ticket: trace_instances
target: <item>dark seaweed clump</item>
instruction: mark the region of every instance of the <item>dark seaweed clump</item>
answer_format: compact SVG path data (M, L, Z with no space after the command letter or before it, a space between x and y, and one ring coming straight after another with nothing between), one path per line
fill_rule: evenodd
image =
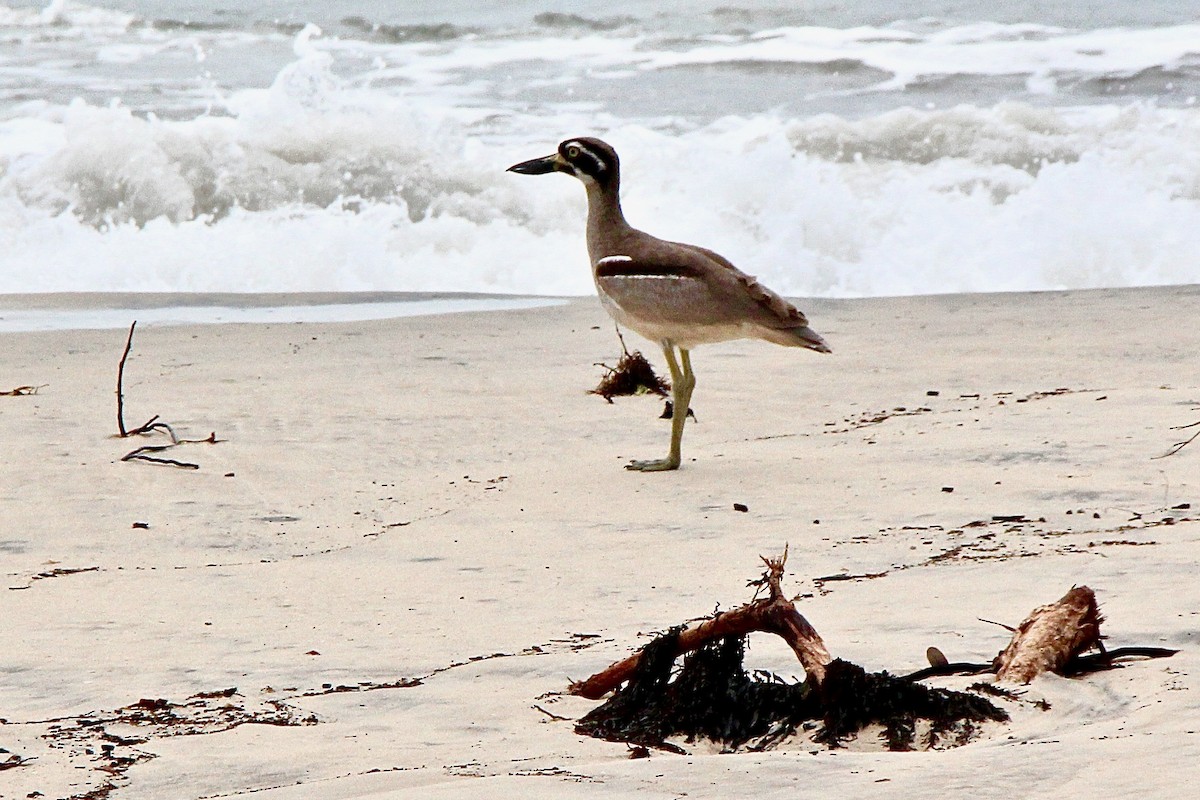
M804 683L788 682L766 672L747 673L744 666L745 637L730 637L711 642L684 657L681 668L675 670L678 630L674 629L644 647L636 675L609 699L577 722L576 731L597 738L680 752L667 738L682 737L689 742L704 738L735 749L764 750L773 748L807 722L821 725L814 738L834 748L874 722L884 726L883 738L891 750L907 750L915 747L918 720L929 721L929 732L923 746L966 743L977 722L1008 719L1007 713L978 695L933 688L885 673L867 673L859 666L840 660L833 661L819 691Z
M631 353L625 351L614 368L603 365L608 372L590 392L601 396L611 403L614 396L627 396L645 393L650 393L665 397L670 391L670 385L656 375L649 361L638 350Z

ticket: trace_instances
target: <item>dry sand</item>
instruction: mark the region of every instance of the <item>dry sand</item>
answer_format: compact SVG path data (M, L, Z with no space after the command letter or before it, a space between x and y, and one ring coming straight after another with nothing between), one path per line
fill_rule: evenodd
M748 341L697 350L698 384L680 472L650 475L624 472L625 460L664 453L669 429L652 397L603 400L585 392L619 353L612 327L593 299L547 309L333 324L219 325L139 328L126 371L126 421L134 426L157 414L184 437L220 439L174 450L199 471L118 460L138 443L115 438L114 381L125 330L0 334L0 389L46 384L35 396L0 398L0 574L0 746L26 763L0 772L0 796L149 798L568 797L831 797L954 798L1190 797L1200 752L1200 442L1157 460L1200 416L1200 288L803 302L836 353L829 358ZM569 722L595 703L552 694L620 657L665 626L749 599L745 582L789 542L789 589L834 653L871 669L916 670L933 644L954 660L989 661L1009 635L978 617L1011 623L1079 583L1096 589L1111 644L1179 647L1181 654L1077 680L1041 677L1025 695L1051 704L1009 703L1013 723L988 727L974 744L948 751L892 754L864 746L833 752L804 747L764 754L693 753L629 760L625 746L578 737ZM795 675L798 667L784 646L752 639L750 665ZM30 298L3 298L0 308L29 307ZM194 697L237 687L231 697ZM187 706L154 710L154 699Z

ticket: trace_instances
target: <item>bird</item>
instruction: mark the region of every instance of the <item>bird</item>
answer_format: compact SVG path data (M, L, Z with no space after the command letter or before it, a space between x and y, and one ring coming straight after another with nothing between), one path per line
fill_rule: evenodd
M588 200L586 239L593 277L601 303L613 320L661 346L672 381L671 445L666 458L630 461L626 469L648 472L677 470L680 466L682 434L696 382L689 352L699 345L749 337L828 354L832 351L824 339L809 327L807 317L792 304L717 253L704 247L661 239L633 227L625 220L620 201L620 163L614 147L592 136L563 140L552 155L516 163L506 171L529 176L562 172L583 182Z

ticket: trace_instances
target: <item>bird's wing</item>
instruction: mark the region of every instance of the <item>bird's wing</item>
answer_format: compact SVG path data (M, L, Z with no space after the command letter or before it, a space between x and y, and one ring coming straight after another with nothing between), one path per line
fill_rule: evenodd
M643 246L630 249L630 254L614 254L599 258L594 266L597 282L604 293L627 313L635 317L673 324L710 325L755 325L774 330L804 328L808 322L802 313L781 297L732 265L728 260L716 253L696 246L647 238Z
M694 245L678 243L679 246L701 254L724 269L724 279L733 282L745 296L754 302L765 318L756 317L755 322L771 327L786 329L805 327L809 324L806 316L792 304L781 296L759 282L755 277L741 271L727 259L716 252Z

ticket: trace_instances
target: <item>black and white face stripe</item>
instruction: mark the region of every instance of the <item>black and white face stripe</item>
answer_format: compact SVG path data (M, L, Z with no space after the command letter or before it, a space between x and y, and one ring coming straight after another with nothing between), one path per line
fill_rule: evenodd
M616 153L612 148L602 141L588 137L563 141L559 147L559 154L571 168L577 178L585 181L590 180L603 184L612 180L617 174L619 168Z

